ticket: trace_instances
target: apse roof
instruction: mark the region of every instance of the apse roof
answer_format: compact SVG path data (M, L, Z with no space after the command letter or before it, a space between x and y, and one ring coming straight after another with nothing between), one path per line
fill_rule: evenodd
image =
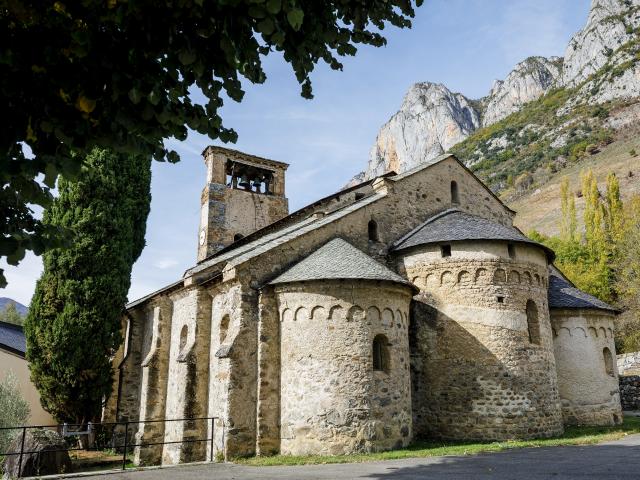
M551 249L528 238L517 228L503 225L497 222L453 208L444 211L430 218L398 240L392 245L391 250L397 251L421 245L447 242L471 240L500 240L510 242L516 242L529 244L541 247L546 251L549 258L554 259L554 254Z
M576 288L570 281L568 281L556 267L552 266L550 270L548 293L549 308L564 309L598 309L617 313L618 310L604 302L593 296Z
M326 280L330 279L388 281L403 284L415 288L411 283L402 277L341 238L335 238L324 245L271 281L270 284L278 284L316 280Z

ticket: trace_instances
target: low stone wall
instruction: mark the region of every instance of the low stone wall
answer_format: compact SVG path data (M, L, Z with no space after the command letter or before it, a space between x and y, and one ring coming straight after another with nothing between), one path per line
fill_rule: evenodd
M623 410L640 410L640 375L634 375L630 376L619 376L620 388L621 402Z
M618 370L620 375L640 375L640 352L633 352L631 353L617 355L617 364Z

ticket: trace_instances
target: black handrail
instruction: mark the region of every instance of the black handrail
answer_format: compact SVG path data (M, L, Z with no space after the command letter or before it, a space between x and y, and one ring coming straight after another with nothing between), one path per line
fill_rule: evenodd
M123 425L125 430L124 441L122 445L112 445L113 448L123 448L122 465L122 470L126 470L126 465L127 453L129 448L143 447L163 445L206 442L210 442L211 450L211 461L214 461L214 453L215 421L220 417L196 417L192 418L165 419L143 420L136 420L121 422L109 422L92 424L95 429L99 429L99 427L112 427L112 435L118 425ZM138 443L129 443L129 426L151 423L159 423L195 421L201 421L203 420L210 421L211 431L211 435L206 438L193 439L189 438L176 441L169 441ZM27 429L59 429L64 425L35 425L32 426L0 427L0 431L9 430L22 430L21 448L19 452L0 452L0 456L6 456L19 455L18 477L21 477L22 471L23 458L25 454L41 453L37 451L25 451L24 447ZM98 450L89 448L66 448L46 450L48 452ZM85 424L65 424L68 426L77 426L81 427Z

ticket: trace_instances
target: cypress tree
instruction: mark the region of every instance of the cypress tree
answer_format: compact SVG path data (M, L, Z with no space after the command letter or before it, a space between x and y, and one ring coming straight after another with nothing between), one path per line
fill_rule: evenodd
M27 342L27 357L30 363L31 378L40 393L42 406L59 421L83 423L99 415L102 400L111 393L112 373L110 358L121 342L120 319L130 285L131 268L145 245L146 220L150 209L151 158L118 155L106 150L94 149L83 163L83 172L74 182L61 178L59 182L59 196L44 214L43 223L72 230L72 246L50 250L44 256L44 271L37 284L25 326Z

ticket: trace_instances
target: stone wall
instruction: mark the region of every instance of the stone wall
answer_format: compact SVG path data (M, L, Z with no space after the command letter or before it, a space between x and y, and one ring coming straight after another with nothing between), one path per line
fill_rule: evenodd
M555 310L550 311L554 337L554 346L559 389L565 425L614 425L622 422L617 370L615 363L614 324L615 316L609 312L592 310Z
M617 355L617 365L618 371L620 375L640 375L640 352L633 352L631 353Z
M408 337L408 310L412 290L404 286L356 281L310 282L280 286L276 289L280 314L281 336L281 454L341 454L397 448L408 445L412 437ZM372 353L374 338L384 334L386 367L384 371L374 371Z
M135 438L135 444L141 444L158 443L164 441L165 423L156 421L166 419L165 412L167 391L171 322L173 303L165 296L160 296L145 306L144 310L146 317L141 365L142 371L141 377L139 423ZM162 445L135 446L134 455L134 464L139 465L159 465L162 460Z
M207 292L201 288L193 288L172 294L173 312L171 327L166 405L166 418L171 420L203 418L207 416L211 317L211 300ZM185 443L164 444L162 459L163 464L174 464L183 462L205 460L206 456L207 442L189 442ZM209 426L206 420L168 421L165 426L165 442L202 439L206 438Z
M640 375L632 375L630 376L619 376L619 383L621 398L622 410L640 410Z
M442 259L439 246L423 246L401 254L400 269L422 290L413 305L410 331L414 424L416 435L455 439L501 440L513 438L546 437L559 434L563 431L547 302L547 260L542 248L515 244L515 258L509 258L507 243L493 242L458 242L451 245L451 256ZM531 303L537 308L537 326L534 337L530 336L527 309Z

